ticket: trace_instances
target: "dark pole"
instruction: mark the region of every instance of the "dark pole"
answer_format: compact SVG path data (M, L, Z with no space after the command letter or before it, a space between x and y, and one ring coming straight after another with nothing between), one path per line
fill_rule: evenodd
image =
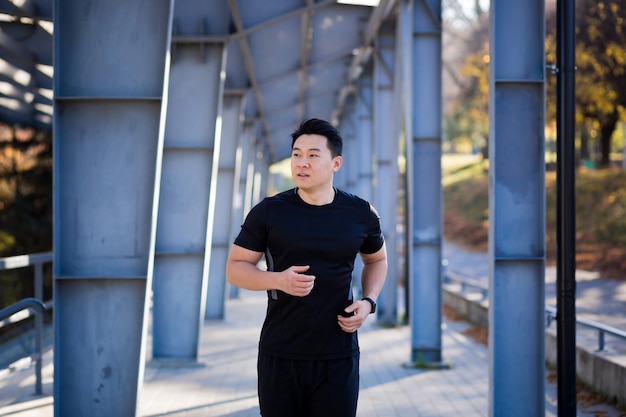
M575 269L575 243L576 229L575 206L575 149L574 145L575 129L575 0L557 0L557 146L558 150L557 161L557 331L557 383L558 417L576 417L576 351L575 294L576 290Z

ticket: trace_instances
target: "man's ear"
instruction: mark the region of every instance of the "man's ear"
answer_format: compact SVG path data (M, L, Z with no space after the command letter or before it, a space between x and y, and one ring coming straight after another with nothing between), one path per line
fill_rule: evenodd
M342 156L337 156L333 158L333 172L336 172L341 168L343 159L342 160Z

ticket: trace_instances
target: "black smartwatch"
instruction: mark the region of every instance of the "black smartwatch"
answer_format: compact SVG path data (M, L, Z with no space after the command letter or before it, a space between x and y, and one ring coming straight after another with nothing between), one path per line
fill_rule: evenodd
M372 299L368 297L366 297L361 300L369 302L371 306L371 310L370 314L372 314L376 312L376 306L377 306L376 302Z

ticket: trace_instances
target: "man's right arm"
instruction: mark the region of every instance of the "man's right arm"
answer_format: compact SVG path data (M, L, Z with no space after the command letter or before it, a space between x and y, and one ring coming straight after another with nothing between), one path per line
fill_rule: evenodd
M308 295L313 287L315 276L303 274L309 269L309 266L293 266L282 272L264 271L258 268L257 265L263 254L260 252L256 252L237 245L232 245L226 267L226 278L230 284L244 289L257 291L277 289L289 294L300 297Z

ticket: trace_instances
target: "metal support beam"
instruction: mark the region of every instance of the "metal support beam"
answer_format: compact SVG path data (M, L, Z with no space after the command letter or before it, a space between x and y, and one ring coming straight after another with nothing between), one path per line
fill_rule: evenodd
M254 172L252 192L252 206L258 204L261 200L267 196L267 183L269 172L269 161L266 155L265 155L263 143L257 141L256 146L256 152L254 156Z
M342 168L339 172L335 174L335 185L351 193L356 194L356 190L358 182L359 152L359 143L357 137L357 126L355 121L356 117L355 110L355 98L353 94L345 101L345 110L341 119L339 129L344 140L343 163Z
M403 175L404 209L405 214L403 243L404 253L403 277L404 281L404 304L403 319L408 320L410 305L410 281L413 276L412 247L412 228L413 180L413 162L412 119L412 52L413 44L412 1L402 1L399 5L398 18L396 28L396 46L398 51L396 55L399 61L396 87L400 102L397 117L401 118L401 134L404 146L405 168Z
M254 122L250 122L242 121L241 132L237 137L237 145L232 207L233 213L231 220L231 227L232 233L230 237L231 245L239 231L241 226L250 208L250 199L248 196L252 193L248 191L247 184L252 182L247 180L248 176L247 172L249 163L249 159L252 153L252 140L255 129ZM234 286L228 286L228 297L232 299L239 297L239 288Z
M54 5L55 26L54 31L54 245L54 412L56 417L93 416L131 416L136 414L138 389L143 379L145 344L141 338L147 334L148 299L151 282L151 261L153 254L161 164L160 159L164 135L162 115L167 104L167 74L173 5L169 0L97 0L89 2L78 0L55 0Z
M442 117L441 78L442 68L441 64L442 42L441 0L429 0L427 1L413 1L412 10L413 38L412 43L412 54L413 70L411 84L412 104L412 153L411 157L412 171L411 189L412 209L412 260L413 266L410 284L410 320L412 332L411 349L411 362L437 364L442 361L442 335L441 331L442 313L442 274L441 259L442 229L441 146Z
M204 45L202 51L198 45L178 45L170 75L170 91L163 161L163 177L158 219L153 289L154 294L153 313L153 360L181 360L195 362L198 357L199 336L204 312L210 254L210 208L214 156L219 147L217 120L220 116L223 84L221 73L224 63L224 46L219 44ZM184 18L177 16L177 21L186 22Z
M223 43L208 40L204 43L187 43L176 41L170 78L170 100L167 116L164 159L164 169L158 223L155 264L153 322L153 360L197 361L200 341L200 330L205 311L211 254L211 245L214 209L216 176L220 145L222 105L226 48ZM176 4L174 18L176 36L206 35L212 39L226 35L229 26L223 20L229 15L225 2L210 4L200 0L178 0Z
M224 98L224 103L222 119L221 147L218 164L216 194L219 198L215 202L215 216L213 224L211 255L205 319L224 319L226 284L225 271L229 247L232 242L232 236L238 234L238 229L232 229L234 212L232 203L235 191L233 186L236 182L239 186L239 178L234 176L237 172L237 146L240 133L240 121L243 109L243 97L239 94L227 94Z
M268 148L268 152L270 153L269 160L273 159L273 146L269 128L265 116L265 111L262 98L260 94L258 83L254 69L254 65L248 40L244 35L238 38L244 64L247 72L248 78L253 90L257 110L259 114L262 125L263 133L267 142ZM240 16L239 7L235 0L227 0L229 6L231 11L233 23L236 28L237 32L244 32L244 27Z
M347 82L339 93L337 106L332 117L333 121L340 120L345 105L345 101L350 95L355 85L359 83L360 76L365 67L369 65L372 49L372 45L380 27L394 9L397 0L381 0L375 8L369 18L362 36L363 40L362 46L358 49L358 53L354 54L348 70L348 77Z
M258 128L256 123L248 125L246 130L247 134L244 140L242 160L243 161L242 180L244 193L243 198L243 217L240 224L243 224L245 217L255 204L254 197L254 186L255 168L257 140L255 134Z
M359 143L358 152L355 156L358 160L356 195L368 201L372 201L373 197L374 172L373 117L374 106L373 101L373 83L372 66L368 64L365 70L359 81L355 99L356 125L357 142ZM356 297L360 299L362 290L360 279L363 267L362 260L358 256L355 261L353 275L355 279L353 284L356 290Z
M375 142L377 175L375 181L373 204L379 212L382 230L385 238L388 257L387 268L387 279L378 301L378 320L387 325L394 325L398 323L398 279L397 230L399 199L399 173L398 169L399 133L395 92L395 40L392 32L381 30L375 42L374 65L374 134Z
M543 0L532 0L521 2L494 0L491 4L490 26L489 115L489 153L490 169L489 208L490 218L489 241L490 274L489 281L489 335L490 367L489 416L539 416L545 414L545 321L544 317L545 235L545 169L544 156L545 56L544 51L545 5Z
M373 197L374 170L373 121L374 114L373 91L373 78L371 66L369 64L359 82L356 99L357 140L359 144L359 149L358 190L356 194L360 197L368 201L372 201Z

